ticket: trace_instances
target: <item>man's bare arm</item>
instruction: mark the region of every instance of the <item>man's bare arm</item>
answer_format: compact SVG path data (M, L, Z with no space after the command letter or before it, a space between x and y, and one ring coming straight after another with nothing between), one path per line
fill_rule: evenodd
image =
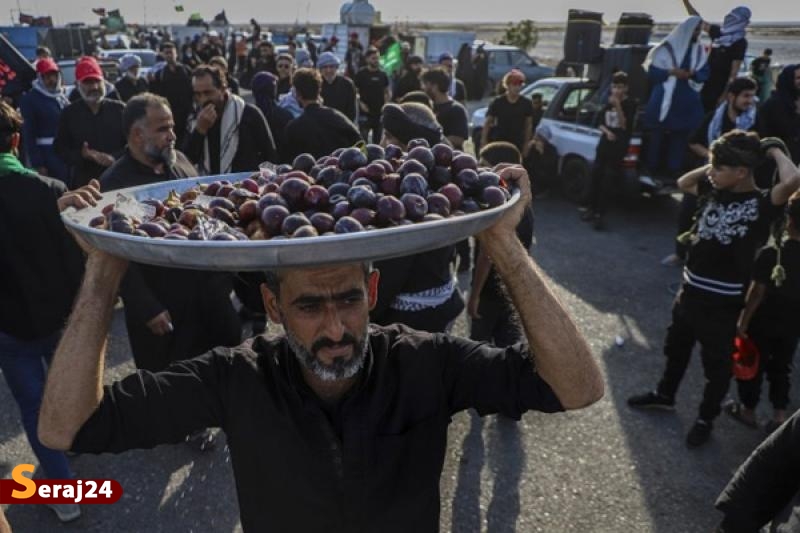
M123 260L96 251L89 254L83 282L67 326L51 363L40 411L38 429L40 441L47 447L65 451L70 448L77 432L96 409L103 397L102 382L107 335L118 288L127 264Z
M771 198L773 205L779 206L785 204L793 193L797 191L800 186L800 170L784 152L778 148L770 148L767 155L774 160L778 171L778 183L771 189Z
M496 269L506 285L512 301L519 314L538 373L550 385L565 409L577 409L595 402L603 396L604 386L602 375L587 343L570 316L548 286L535 263L516 236L515 229L531 197L530 186L526 172L520 166L503 168L499 174L508 182L518 182L523 193L519 203L496 224L479 235L481 246L491 258Z
M700 180L706 176L710 168L710 165L704 165L688 172L679 178L677 182L679 188L682 192L698 196L698 184Z

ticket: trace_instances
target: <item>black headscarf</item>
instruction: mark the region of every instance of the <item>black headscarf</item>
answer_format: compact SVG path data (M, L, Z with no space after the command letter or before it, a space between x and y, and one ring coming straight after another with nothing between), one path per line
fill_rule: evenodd
M405 112L401 106L394 104L386 104L383 108L381 117L383 128L402 143L406 145L413 139L422 138L426 139L431 146L441 142L443 137L441 127L431 128L414 123Z
M794 83L795 73L800 68L800 64L790 64L783 68L777 79L775 87L775 91L780 99L793 114L795 111L795 103L799 95Z

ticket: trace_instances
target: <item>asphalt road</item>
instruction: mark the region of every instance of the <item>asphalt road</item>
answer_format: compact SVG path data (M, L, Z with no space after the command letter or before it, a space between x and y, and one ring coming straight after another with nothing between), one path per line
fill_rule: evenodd
M710 531L719 517L712 503L731 475L763 436L761 431L750 430L723 416L718 421L711 441L701 450L687 450L683 439L695 416L702 385L701 367L695 356L680 391L676 413L633 413L624 403L629 395L653 387L662 368L661 346L668 320L672 296L667 287L679 279L678 269L659 266L659 259L671 250L677 204L674 199L644 200L633 209L611 213L608 231L596 232L579 221L575 207L556 197L536 201L536 242L531 251L590 342L606 377L606 398L586 410L556 415L528 414L519 423L467 412L456 415L450 429L450 442L441 482L441 530L460 532L634 532L685 533ZM70 462L81 478L116 478L126 490L123 499L113 506L83 506L84 515L75 523L60 527L52 513L38 506L16 505L6 510L15 532L67 531L118 532L239 531L238 511L228 456L223 445L211 453L197 453L180 444L118 455L76 456ZM0 379L0 477L8 478L14 464L36 461L27 444L9 391ZM118 378L133 370L121 311L114 318L106 380ZM456 331L464 333L466 321L461 318ZM617 335L625 341L621 348L614 344Z

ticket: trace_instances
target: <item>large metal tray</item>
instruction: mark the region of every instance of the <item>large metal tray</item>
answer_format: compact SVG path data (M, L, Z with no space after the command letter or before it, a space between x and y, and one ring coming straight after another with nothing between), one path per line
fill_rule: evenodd
M509 208L519 201L519 191L514 192L510 200L501 206L479 212L443 220L355 233L297 239L254 241L183 241L155 239L126 235L89 227L89 221L100 214L102 207L115 201L118 194L124 194L139 200L154 198L163 200L172 189L181 192L198 183L209 183L223 178L235 183L247 177L252 173L240 173L163 182L155 184L107 192L95 207L77 211L69 207L62 215L65 224L93 246L108 253L136 262L160 266L204 270L233 271L259 271L264 269L380 260L427 251L457 242L490 226Z

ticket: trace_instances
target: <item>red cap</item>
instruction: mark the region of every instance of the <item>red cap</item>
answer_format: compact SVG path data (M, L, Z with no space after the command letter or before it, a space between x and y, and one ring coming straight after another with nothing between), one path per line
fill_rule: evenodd
M35 69L38 74L43 75L52 72L59 72L59 68L56 62L51 58L43 58L36 61Z
M512 68L508 73L506 78L508 82L515 82L524 83L526 79L525 75L520 69Z
M359 36L360 35L356 32L351 32L350 35L351 38L358 38Z
M81 82L88 79L103 80L104 78L103 73L95 58L89 56L85 56L80 58L76 66L75 75L77 81Z

